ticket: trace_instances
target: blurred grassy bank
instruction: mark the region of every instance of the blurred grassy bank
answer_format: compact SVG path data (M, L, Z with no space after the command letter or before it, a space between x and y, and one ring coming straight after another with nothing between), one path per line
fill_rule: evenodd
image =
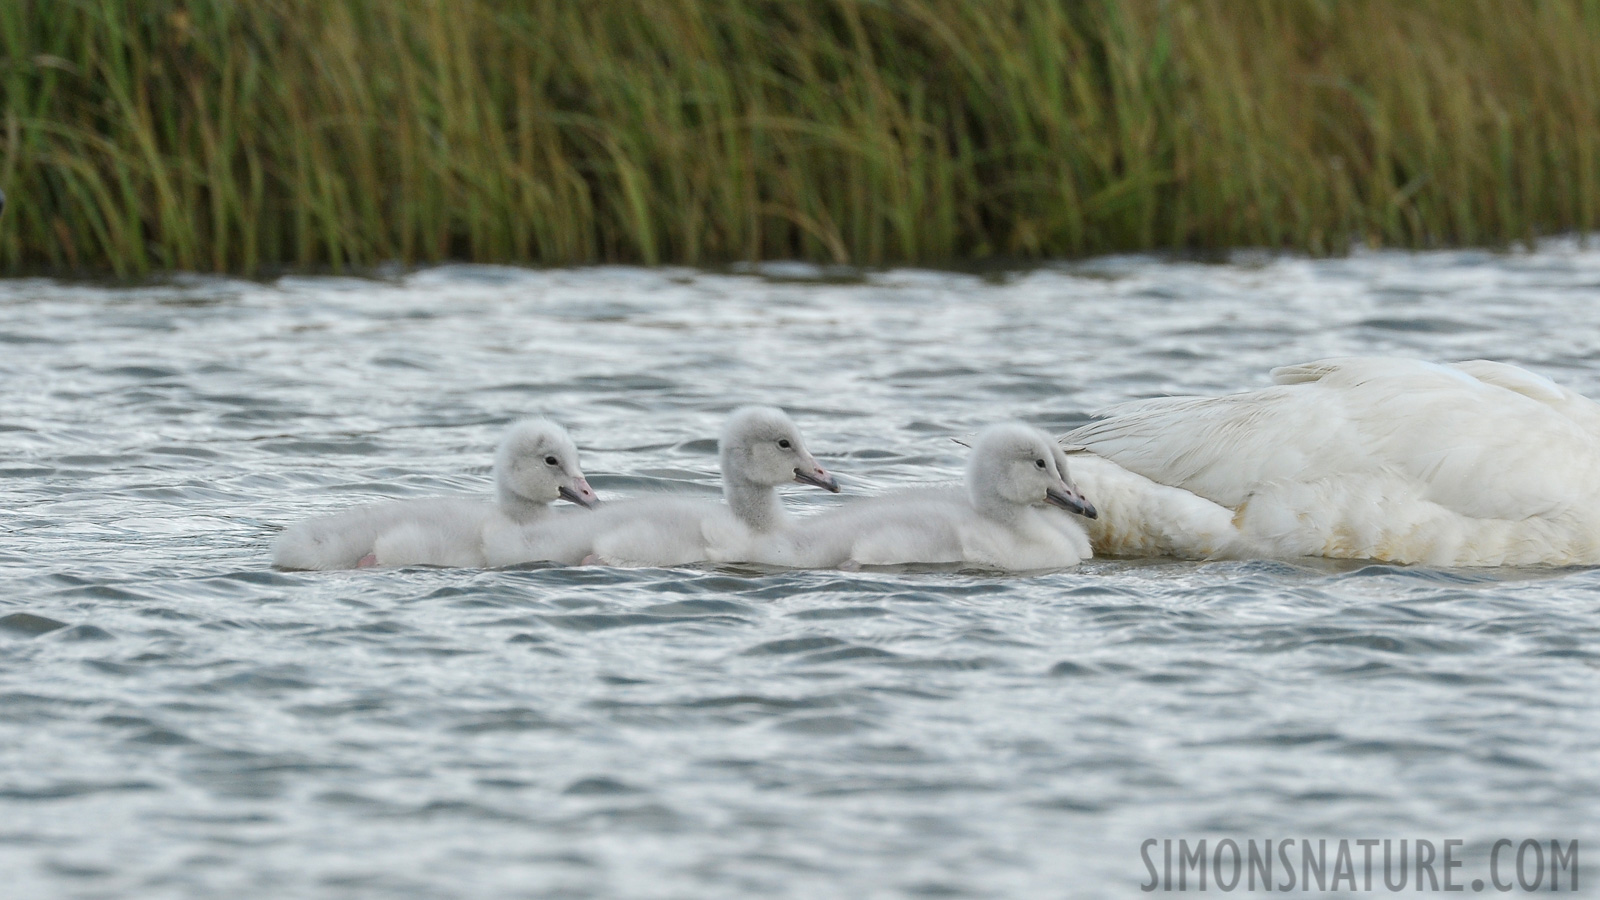
M198 269L236 272L451 259L557 264L609 261L707 263L752 258L939 263L1136 249L1255 245L1340 253L1352 240L1389 245L1504 244L1554 231L1594 228L1600 211L1600 0L475 0L6 0L0 8L0 184L11 200L0 226L0 266L9 271Z

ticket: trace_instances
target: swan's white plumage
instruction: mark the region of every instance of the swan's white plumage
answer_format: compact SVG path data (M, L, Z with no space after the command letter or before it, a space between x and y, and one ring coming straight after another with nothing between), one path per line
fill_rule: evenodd
M1073 477L1085 496L1093 502L1099 516L1083 523L1095 552L1104 556L1209 558L1242 555L1239 533L1232 520L1234 511L1183 489L1159 484L1091 453L1070 454Z
M482 566L486 563L486 546L548 515L548 505L559 497L590 506L596 499L579 467L577 450L563 428L544 419L530 419L513 424L500 444L495 463L496 499L493 503L465 498L444 498L382 502L300 522L286 529L274 546L274 564L282 568L316 570L355 568L363 564L394 565Z
M1391 358L1342 358L1274 369L1272 387L1214 398L1162 398L1124 404L1062 438L1065 444L1090 453L1073 463L1087 494L1105 513L1088 528L1100 552L1192 556L1321 556L1446 565L1600 564L1600 405L1533 373L1503 363L1473 361L1449 365Z
M536 560L574 564L588 560L619 566L683 566L719 557L716 547L744 546L766 534L784 529L789 520L776 490L779 485L797 481L837 491L837 484L808 451L796 424L778 408L751 406L733 411L718 443L725 501L666 495L610 503L590 515L558 516L498 535L486 543L488 564L505 565Z
M1065 459L1045 433L1018 422L989 427L973 442L965 486L928 488L856 500L829 512L799 520L785 530L767 535L736 551L741 561L808 568L911 564L960 564L1014 571L1070 567L1091 555L1088 538L1069 513L1040 506L1051 501L1093 512L1061 467Z

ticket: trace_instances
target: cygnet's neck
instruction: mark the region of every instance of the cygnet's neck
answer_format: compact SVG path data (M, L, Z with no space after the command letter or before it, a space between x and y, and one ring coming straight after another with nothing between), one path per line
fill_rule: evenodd
M1020 519L1028 507L1005 498L992 482L992 477L979 470L969 470L967 490L969 501L977 512L984 517L1006 525L1012 525Z
M760 484L744 479L729 476L724 473L724 496L732 512L740 522L758 532L770 532L780 527L787 518L776 489L770 485Z
M506 516L518 523L528 523L549 513L549 503L535 501L517 493L506 484L497 484L497 506Z

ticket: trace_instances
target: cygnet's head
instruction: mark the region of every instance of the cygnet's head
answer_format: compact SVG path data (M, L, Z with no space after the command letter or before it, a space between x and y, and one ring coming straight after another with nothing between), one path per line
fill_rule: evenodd
M1005 423L987 427L974 441L967 469L968 490L976 504L985 505L985 501L996 498L1015 505L1050 504L1093 519L1098 513L1066 475L1064 455L1054 440L1042 431L1021 423Z
M724 479L771 487L792 481L813 485L837 494L839 488L833 476L820 466L806 448L797 427L782 410L772 407L749 406L737 409L730 416L719 443L720 462Z
M598 498L580 469L577 449L565 430L559 425L544 419L527 419L512 424L502 441L496 457L495 470L497 485L502 501L525 502L543 505L561 498L591 509L598 503Z

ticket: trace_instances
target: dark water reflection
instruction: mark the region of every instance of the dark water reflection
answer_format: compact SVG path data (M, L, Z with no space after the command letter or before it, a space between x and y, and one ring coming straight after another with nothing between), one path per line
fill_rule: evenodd
M992 278L912 271L851 276L788 265L763 273L442 267L395 281L297 277L266 285L190 277L157 288L105 289L40 281L0 282L0 369L8 389L0 436L0 867L18 897L1126 896L1146 877L1138 846L1145 837L1461 837L1480 861L1495 837L1592 838L1600 791L1600 575L1589 571L1437 571L1350 563L1094 561L1074 571L1024 579L955 571L825 573L520 568L305 574L270 571L266 547L282 523L364 500L486 490L490 449L509 418L544 412L572 426L598 489L616 496L666 484L714 485L715 432L726 409L753 400L789 407L849 494L956 476L963 450L948 439L1009 416L1061 431L1119 399L1260 385L1270 365L1354 352L1511 360L1600 395L1600 255L1555 243L1535 255L1430 254L1198 265L1119 257ZM813 511L838 499L797 490L792 506Z

